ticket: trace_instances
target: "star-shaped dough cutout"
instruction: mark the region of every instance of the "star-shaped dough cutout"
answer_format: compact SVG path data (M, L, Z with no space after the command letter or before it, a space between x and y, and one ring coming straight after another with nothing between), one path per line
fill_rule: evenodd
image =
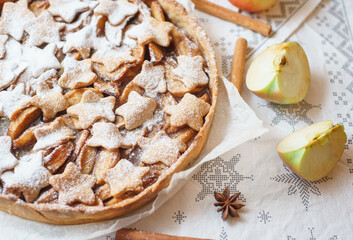
M144 88L145 90L145 95L154 98L157 96L157 93L165 93L167 90L166 82L165 77L165 71L164 66L160 65L159 66L155 66L147 60L143 62L142 71L133 79L133 83L140 87Z
M78 18L74 22L65 24L65 28L64 33L66 34L72 32L78 31L86 22L89 17L92 13L93 10L91 9L81 13ZM97 4L98 4L98 2L92 1L93 4L94 2Z
M123 116L125 124L125 129L131 130L140 126L147 120L151 118L156 107L156 102L152 99L148 97L144 97L135 91L133 91L129 94L127 103L123 104L123 105L116 109L116 114Z
M120 132L118 127L114 124L112 123L102 122L98 122L93 124L93 126L91 130L92 136L91 138L86 141L87 145L93 147L97 147L101 146L109 150L115 150L121 147L123 148L127 148L131 146L123 137Z
M37 91L43 84L52 83L52 84L57 82L57 71L56 69L52 69L47 71L42 74L37 78L30 77L30 79L26 81L30 87L30 92L32 95L36 94ZM22 75L25 75L23 74L22 74L19 79L20 80Z
M41 49L36 47L24 48L23 51L24 59L29 62L29 66L28 68L31 72L33 77L37 78L38 77L43 73L48 70L53 69L60 69L61 65L55 55L55 50L56 52L57 47L55 43L52 43L47 45L44 49Z
M9 86L18 79L18 76L26 70L27 65L23 63L16 63L16 61L11 60L5 61L7 60L0 60L0 91L5 88Z
M203 57L199 56L192 57L184 55L182 55L177 57L178 65L175 69L172 70L173 73L177 80L178 80L184 83L186 87L187 87L191 90L196 88L196 87L205 85L207 84L209 80L206 74L203 69Z
M105 49L100 49L95 52L92 56L92 61L95 62L103 64L106 67L107 71L112 72L117 69L117 68L123 64L129 63L133 63L137 61L136 57L132 56L132 52L130 48L117 48L119 49L113 48L103 48Z
M148 43L153 42L159 45L164 47L168 47L169 46L172 39L171 36L171 32L175 26L171 23L162 21L159 21L151 17L146 19L141 23L129 31L128 36L134 39L138 39L138 43L141 45L145 45Z
M13 169L18 163L18 161L16 157L11 153L12 141L11 137L9 136L0 136L0 157L1 155L0 164L0 175L5 171Z
M136 14L138 10L137 6L131 3L126 0L112 1L114 0L99 0L99 5L94 9L94 13L98 15L102 15L108 17L109 22L113 25L117 25L121 23L124 19L129 18Z
M44 149L52 148L57 146L68 141L74 137L75 132L65 125L65 121L62 117L58 117L52 122L48 125L45 125L34 130L34 134L37 140L37 141L33 148L34 151Z
M6 51L5 45L8 39L9 39L8 35L0 35L0 59L3 59L5 57Z
M125 21L118 25L119 26L114 26L107 21L105 24L105 30L104 28L106 39L117 46L121 46L123 34L123 29L125 28L127 21Z
M96 182L96 177L86 174L82 174L76 165L72 162L67 164L63 173L52 176L49 181L52 186L59 194L59 204L70 205L79 202L83 203L87 205L91 205L95 204L96 200L95 195L92 189Z
M185 125L185 124L197 131L199 131L203 125L203 117L208 113L210 109L210 105L206 102L189 93L186 93L180 102L176 105L170 105L165 107L164 110L166 113L171 115L170 120L171 126L175 127L179 127Z
M70 23L72 22L78 13L88 10L90 5L89 1L84 2L80 0L48 0L50 5L48 9L48 11L52 13L55 16L60 16L65 22Z
M138 140L138 144L144 151L141 157L141 161L146 164L154 164L160 162L164 163L167 166L171 166L179 157L181 152L184 152L187 148L186 144L182 141L177 139L173 139L168 136L164 131L159 131L152 139L148 138L142 137Z
M141 179L145 175L149 172L149 167L136 167L129 161L125 159L121 159L114 168L107 170L103 175L103 180L109 184L110 188L111 195L117 198L124 194L125 192L132 191L136 192L142 190L142 185L143 183Z
M2 180L6 189L18 190L22 192L26 201L31 203L35 201L38 196L41 189L49 185L49 178L51 177L51 173L43 166L43 151L38 151L24 156L19 160L18 165L14 168L14 172L6 171L1 177Z
M63 23L56 22L53 17L50 13L49 11L44 11L36 18L28 23L29 24L25 27L25 31L29 34L29 38L27 39L26 44L29 46L39 46L44 43L50 43L59 42L60 40L60 36L59 32L65 27L65 24Z
M28 0L20 0L14 3L12 2L6 2L3 7L2 11L2 15L0 21L0 34L7 34L11 36L19 42L22 38L25 27L31 20L35 19L34 13L28 9Z
M9 91L0 91L0 103L1 101L3 107L2 112L3 110L3 115L10 119L11 120L13 120L17 113L30 105L30 97L25 95L24 96L25 86L23 83L19 83L13 90Z
M4 60L8 61L10 60L14 61L19 62L22 60L23 54L22 56L23 48L22 44L14 39L10 38L6 41L5 45L5 49L6 53Z
M91 59L87 59L80 61L75 60L75 59L70 57L66 57L62 63L62 65L64 68L64 72L60 78L59 81L59 85L64 88L75 89L75 88L79 88L91 85L96 79L96 75L92 70L92 63Z
M29 64L22 60L22 45L17 41L11 38L7 40L5 44L5 48L6 54L3 60L0 60L0 90L1 90L9 86L18 79L18 78L26 69L28 65Z
M109 96L111 97L102 98L97 94L91 91L86 91L83 95L81 99L80 103L72 106L67 109L67 113L71 116L78 117L80 122L83 129L87 129L89 127L95 122L100 119L104 119L111 122L115 121L115 115L113 110L115 103L115 97Z
M44 119L48 120L56 116L57 113L65 110L69 107L69 103L65 97L62 93L62 90L60 86L56 85L53 86L53 88L50 88L48 84L44 83L43 83L37 87L37 95L31 98L31 104L41 109L43 113Z
M88 58L90 55L91 49L94 48L94 43L95 45L96 38L94 30L91 26L87 26L76 32L71 33L66 35L66 41L63 47L63 52L66 53L76 50L81 54L82 58Z

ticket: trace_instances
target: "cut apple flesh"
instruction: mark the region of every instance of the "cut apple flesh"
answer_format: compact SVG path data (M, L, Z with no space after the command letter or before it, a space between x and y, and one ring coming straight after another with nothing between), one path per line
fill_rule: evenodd
M333 122L331 121L324 121L304 128L294 132L282 140L281 140L277 146L277 150L284 153L293 151L297 150L306 146L316 138L317 138L328 130L333 127Z
M310 85L310 70L308 61L304 51L298 43L294 42L285 42L287 43L277 44L269 47L253 61L248 70L246 78L246 84L249 90L250 90L260 97L273 102L285 104L289 104L298 102L305 98Z
M326 176L334 167L343 153L347 138L342 125L333 125L332 121L324 121L302 129L291 134L279 142L277 146L277 152L286 165L298 175L309 181L316 181Z

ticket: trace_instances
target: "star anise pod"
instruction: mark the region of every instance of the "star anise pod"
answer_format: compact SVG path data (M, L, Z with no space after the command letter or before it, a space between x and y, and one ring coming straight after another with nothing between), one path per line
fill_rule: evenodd
M224 191L222 195L222 193L214 192L214 196L217 201L214 205L215 206L221 206L221 207L217 209L217 212L223 211L222 213L222 217L223 221L225 221L229 215L233 217L239 217L237 211L245 205L239 203L235 203L235 202L241 193L237 193L232 196L230 196L230 192L228 186Z

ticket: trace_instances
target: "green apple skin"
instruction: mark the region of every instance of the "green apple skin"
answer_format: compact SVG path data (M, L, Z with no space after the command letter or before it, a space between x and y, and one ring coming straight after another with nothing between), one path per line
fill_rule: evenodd
M321 134L318 138L314 138L309 144L299 149L285 153L281 153L278 149L277 145L277 151L279 155L282 160L294 173L308 181L316 181L321 179L326 176L335 166L341 157L345 148L345 144L347 140L346 134L342 125L336 125L329 129L325 132Z
M230 4L231 3L240 9L251 12L260 12L268 9L272 7L277 1L278 0L229 0Z
M259 97L278 104L291 104L298 103L306 97L310 86L310 69L308 59L302 47L296 42L285 42L283 43L274 45L269 47L257 57L255 59L251 64L246 75L246 84L249 90ZM261 87L254 87L254 82L263 81L265 85Z

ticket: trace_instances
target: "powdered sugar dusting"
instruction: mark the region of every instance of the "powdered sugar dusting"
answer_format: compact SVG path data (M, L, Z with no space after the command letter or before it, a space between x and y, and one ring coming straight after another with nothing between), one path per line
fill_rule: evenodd
M91 26L87 26L76 32L67 34L66 39L66 41L63 47L63 53L67 53L73 50L78 50L85 59L89 56L90 50L94 47L94 43L95 35L94 30Z
M34 134L37 140L36 144L34 145L33 150L39 150L56 147L57 146L69 140L74 137L74 131L73 131L65 125L63 120L62 118L58 118L48 126L44 126L39 128L34 131Z
M1 155L0 164L0 176L4 171L12 169L16 166L18 162L11 152L12 141L11 137L7 136L0 136L0 157Z
M43 157L43 152L42 151L23 156L20 160L18 166L15 167L14 172L5 172L1 177L4 183L6 189L14 189L22 191L27 202L33 202L37 197L41 189L49 185L49 178L51 175L49 171L42 165Z
M210 109L210 105L204 101L189 93L186 93L178 105L173 105L167 106L163 109L166 113L171 115L170 120L171 125L177 127L181 126L186 125L190 126L193 130L199 131L203 124L203 117L208 113Z
M128 98L128 102L116 109L116 114L123 116L125 123L125 125L126 129L131 130L138 127L144 123L147 120L151 118L156 107L156 102L152 99L147 97L143 97L138 94L137 92L133 91L129 94Z
M96 120L101 119L105 119L112 122L116 119L113 110L115 103L115 98L111 97L101 98L97 94L90 91L86 91L83 96L80 103L77 104L68 108L67 111L68 114L75 117L78 117L82 125L82 128L86 129L92 125Z
M62 64L64 68L64 72L60 78L59 81L59 85L64 88L71 88L71 89L88 86L92 84L96 79L96 75L92 70L92 63L91 59L87 59L80 61L75 60L75 59L70 57L66 57L62 63Z
M113 150L117 149L121 147L129 147L129 144L125 141L116 125L112 123L100 122L96 122L93 126L91 131L93 136L88 140L87 141L87 145L89 146L96 147L101 146L109 150Z
M127 33L130 38L137 39L139 44L143 45L150 42L154 42L159 45L162 46L167 47L170 45L171 39L170 33L174 27L172 23L159 21L151 17L146 17L141 24L137 25Z
M95 14L107 16L109 21L112 25L117 25L121 23L124 19L129 18L136 14L138 10L137 6L131 3L126 0L112 1L114 0L99 0L99 5L94 9Z
M13 39L9 39L6 43L5 46L6 54L4 59L0 61L0 90L7 87L14 82L19 75L25 70L28 64L26 63L21 59L22 55L22 47L20 43Z
M57 113L66 110L66 109L69 105L67 99L63 96L61 87L55 84L51 87L50 87L48 83L43 83L38 86L37 93L37 95L31 98L31 104L41 109L43 113L45 119L50 119L56 116Z
M28 22L29 21L35 18L35 14L28 9L28 0L20 0L15 3L9 2L5 3L2 11L2 15L0 21L0 34L8 34L18 41L20 41L23 35L24 29Z
M41 49L36 47L24 48L23 53L23 60L28 61L29 67L28 67L31 72L33 77L38 77L44 72L51 69L60 69L61 65L55 55L55 52L57 48L55 43L52 43L48 45L43 49Z
M145 127L148 131L152 131L153 127L155 126L159 126L163 124L165 118L165 114L163 110L159 109L156 109L154 113L152 118L148 119L145 123L144 121L143 127Z
M142 182L141 178L149 171L149 167L136 167L129 161L125 159L121 159L114 168L107 170L106 174L102 176L104 180L109 183L111 189L111 193L114 197L118 197L124 193L128 191L137 191L141 190Z
M53 176L49 180L54 189L59 192L59 204L72 204L77 202L81 202L88 205L93 205L96 201L94 193L92 189L96 181L96 177L86 174L81 174L78 168L74 163L70 162L66 167L64 173Z
M7 35L0 35L0 59L4 58L6 52L5 45L5 44L9 38Z
M113 72L115 70L121 65L125 63L131 63L136 61L136 59L132 54L131 49L129 48L124 47L120 48L108 47L110 48L102 48L96 51L92 56L92 61L95 62L103 64L107 69L109 72Z
M169 166L179 158L181 152L185 151L187 147L182 141L175 139L170 138L163 130L157 134L151 139L145 138L140 138L138 141L139 146L144 150L141 159L143 163L150 164L154 164L160 162L164 163L165 165Z
M73 0L48 0L50 5L50 6L48 10L50 12L55 16L60 16L64 21L69 23L73 21L76 15L80 12L82 12L89 9L90 6L89 1Z
M165 93L167 89L165 77L165 70L163 65L155 66L151 63L147 61L145 61L142 67L142 71L134 78L133 82L137 85L145 89L145 95L154 98L156 97L158 93Z
M177 56L178 64L177 68L173 69L172 71L175 75L179 81L181 81L190 89L194 89L198 86L206 85L208 82L208 78L204 71L203 70L203 58L200 56L191 57L185 55Z
M29 38L27 39L26 44L29 46L38 46L44 43L52 43L60 41L60 38L59 31L65 27L65 23L61 23L55 22L53 17L50 13L49 11L44 11L38 17L31 21L29 21L25 28L26 32L29 34Z
M121 46L122 40L123 30L126 25L127 21L126 19L123 23L117 26L114 26L107 21L105 24L105 35L106 37L109 41L117 46Z
M8 90L9 91L0 91L0 101L2 104L4 116L8 118L12 118L13 114L20 109L25 107L29 105L30 99L30 97L23 94L24 92L24 87L25 87L23 83L21 83L16 86L12 91Z
M48 83L52 85L54 84L54 86L57 82L55 77L57 76L57 70L55 69L51 69L43 73L37 78L31 78L27 81L29 81L30 91L33 95L34 94L37 92L38 86L42 85L43 84Z

